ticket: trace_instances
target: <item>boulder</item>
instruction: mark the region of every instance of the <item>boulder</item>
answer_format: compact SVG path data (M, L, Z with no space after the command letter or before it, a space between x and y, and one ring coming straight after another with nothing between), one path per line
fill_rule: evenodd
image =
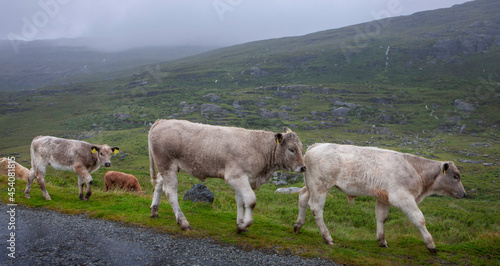
M333 110L333 116L336 117L343 117L347 116L347 113L352 109L345 107L340 107Z
M301 188L295 187L289 187L287 188L279 188L274 192L277 193L282 193L286 194L299 193Z
M461 99L456 99L454 102L454 106L458 108L464 112L468 113L474 111L476 109L474 105L470 103L468 103Z
M196 184L184 194L184 198L183 199L184 201L189 200L193 202L198 202L213 203L214 199L214 195L205 185L201 184Z

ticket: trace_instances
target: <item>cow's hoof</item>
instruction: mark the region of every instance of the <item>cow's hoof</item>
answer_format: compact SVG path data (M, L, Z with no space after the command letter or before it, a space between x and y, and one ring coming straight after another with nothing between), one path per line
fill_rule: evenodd
M380 247L384 248L388 248L388 247L387 243L383 244L379 244Z
M434 248L428 248L429 252L433 253L433 254L437 253L437 250Z
M297 234L298 234L301 228L302 227L294 226L294 233Z
M245 232L245 233L249 231L248 228L240 229L238 226L237 230L237 234L240 234Z
M188 227L182 227L180 228L184 231L191 231L191 230L190 226L186 226Z
M154 206L150 207L151 212L150 217L153 218L158 218L159 208L159 206Z
M333 241L330 241L326 242L327 245L332 246L334 245Z
M79 194L79 199L83 201L84 201L84 197L83 194Z
M44 198L46 199L44 200L51 200L51 197L49 196Z
M25 198L29 198L27 199L31 198L30 195L31 194L25 194Z

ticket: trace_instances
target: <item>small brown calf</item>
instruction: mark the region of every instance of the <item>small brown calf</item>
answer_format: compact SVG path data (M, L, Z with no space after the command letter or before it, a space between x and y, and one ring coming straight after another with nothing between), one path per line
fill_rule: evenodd
M143 193L143 191L136 177L132 175L120 172L112 171L107 171L104 177L105 186L104 191L112 190L114 187L127 191Z

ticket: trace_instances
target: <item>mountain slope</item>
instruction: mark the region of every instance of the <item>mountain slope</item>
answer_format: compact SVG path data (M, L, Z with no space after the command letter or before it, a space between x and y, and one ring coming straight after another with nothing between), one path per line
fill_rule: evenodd
M254 42L223 48L168 62L130 70L134 74L107 81L65 84L38 90L5 93L0 105L3 122L12 126L0 130L8 145L15 145L21 136L28 141L35 133L28 131L24 135L19 133L27 128L43 128L49 132L69 137L86 137L102 130L128 129L147 125L159 118L179 118L216 124L223 124L253 128L278 128L285 123L315 139L330 136L362 140L368 135L383 136L407 144L407 135L434 137L440 134L473 134L498 140L499 106L499 76L500 2L492 0L479 0L450 8L414 14L410 16L393 18L300 36Z
M59 85L78 82L110 79L134 73L127 71L120 73L120 71L150 64L168 61L204 52L214 47L148 47L136 48L124 51L113 52L97 51L87 47L76 45L77 40L49 40L26 42L19 44L19 51L16 53L8 41L0 41L0 81L0 90L14 90L38 88L51 85Z
M498 72L494 63L498 61L500 40L500 2L492 0L480 0L455 6L451 8L418 13L410 16L393 18L332 30L325 31L302 36L254 42L217 50L186 60L165 64L163 69L175 78L177 71L184 76L192 74L191 79L204 81L202 75L223 79L228 73L241 85L259 85L283 83L326 82L345 82L349 83L376 82L399 84L403 80L419 86L440 80L453 81L457 78L462 82L475 76L492 74L498 80ZM471 55L475 56L479 53L489 53L487 62L482 62L486 68L484 73L483 66L478 66ZM258 67L261 72L254 73L251 67ZM257 77L259 82L251 82Z

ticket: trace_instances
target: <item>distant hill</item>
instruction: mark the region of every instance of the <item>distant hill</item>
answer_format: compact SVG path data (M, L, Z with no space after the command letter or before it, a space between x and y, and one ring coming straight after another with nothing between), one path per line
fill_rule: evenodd
M98 51L87 47L78 45L78 40L57 39L39 41L23 42L16 44L18 48L17 54L9 41L0 41L0 90L14 90L38 88L51 85L60 85L78 82L110 79L132 73L127 71L120 73L120 71L155 63L163 62L193 55L210 50L216 47L191 46L167 47L144 47L115 52Z
M492 79L499 80L500 44L500 0L477 0L449 8L417 13L410 16L392 18L295 37L258 41L211 51L198 56L167 63L163 66L164 71L169 73L169 79L181 79L196 81L190 84L211 84L216 80L237 86L306 83L327 83L331 82L360 83L370 82L388 84L412 84L418 86L460 85L465 83L469 86L476 82L478 76L487 76L492 75Z
M106 131L146 128L158 118L177 118L206 123L276 130L286 125L312 141L351 141L357 144L423 147L434 148L428 141L424 145L422 139L453 136L474 138L476 142L499 141L500 103L500 0L478 0L448 8L382 20L300 36L252 42L214 50L165 62L122 70L127 66L144 64L148 60L160 60L156 55L170 55L167 48L146 48L112 54L90 51L84 48L64 46L24 47L18 58L12 55L6 59L11 64L0 64L1 86L20 87L25 83L38 84L50 81L52 85L44 88L0 93L0 123L10 126L0 129L3 138L0 146L14 147L20 143L27 143L37 134L49 134L73 138L87 138ZM194 52L188 49L184 55Z

